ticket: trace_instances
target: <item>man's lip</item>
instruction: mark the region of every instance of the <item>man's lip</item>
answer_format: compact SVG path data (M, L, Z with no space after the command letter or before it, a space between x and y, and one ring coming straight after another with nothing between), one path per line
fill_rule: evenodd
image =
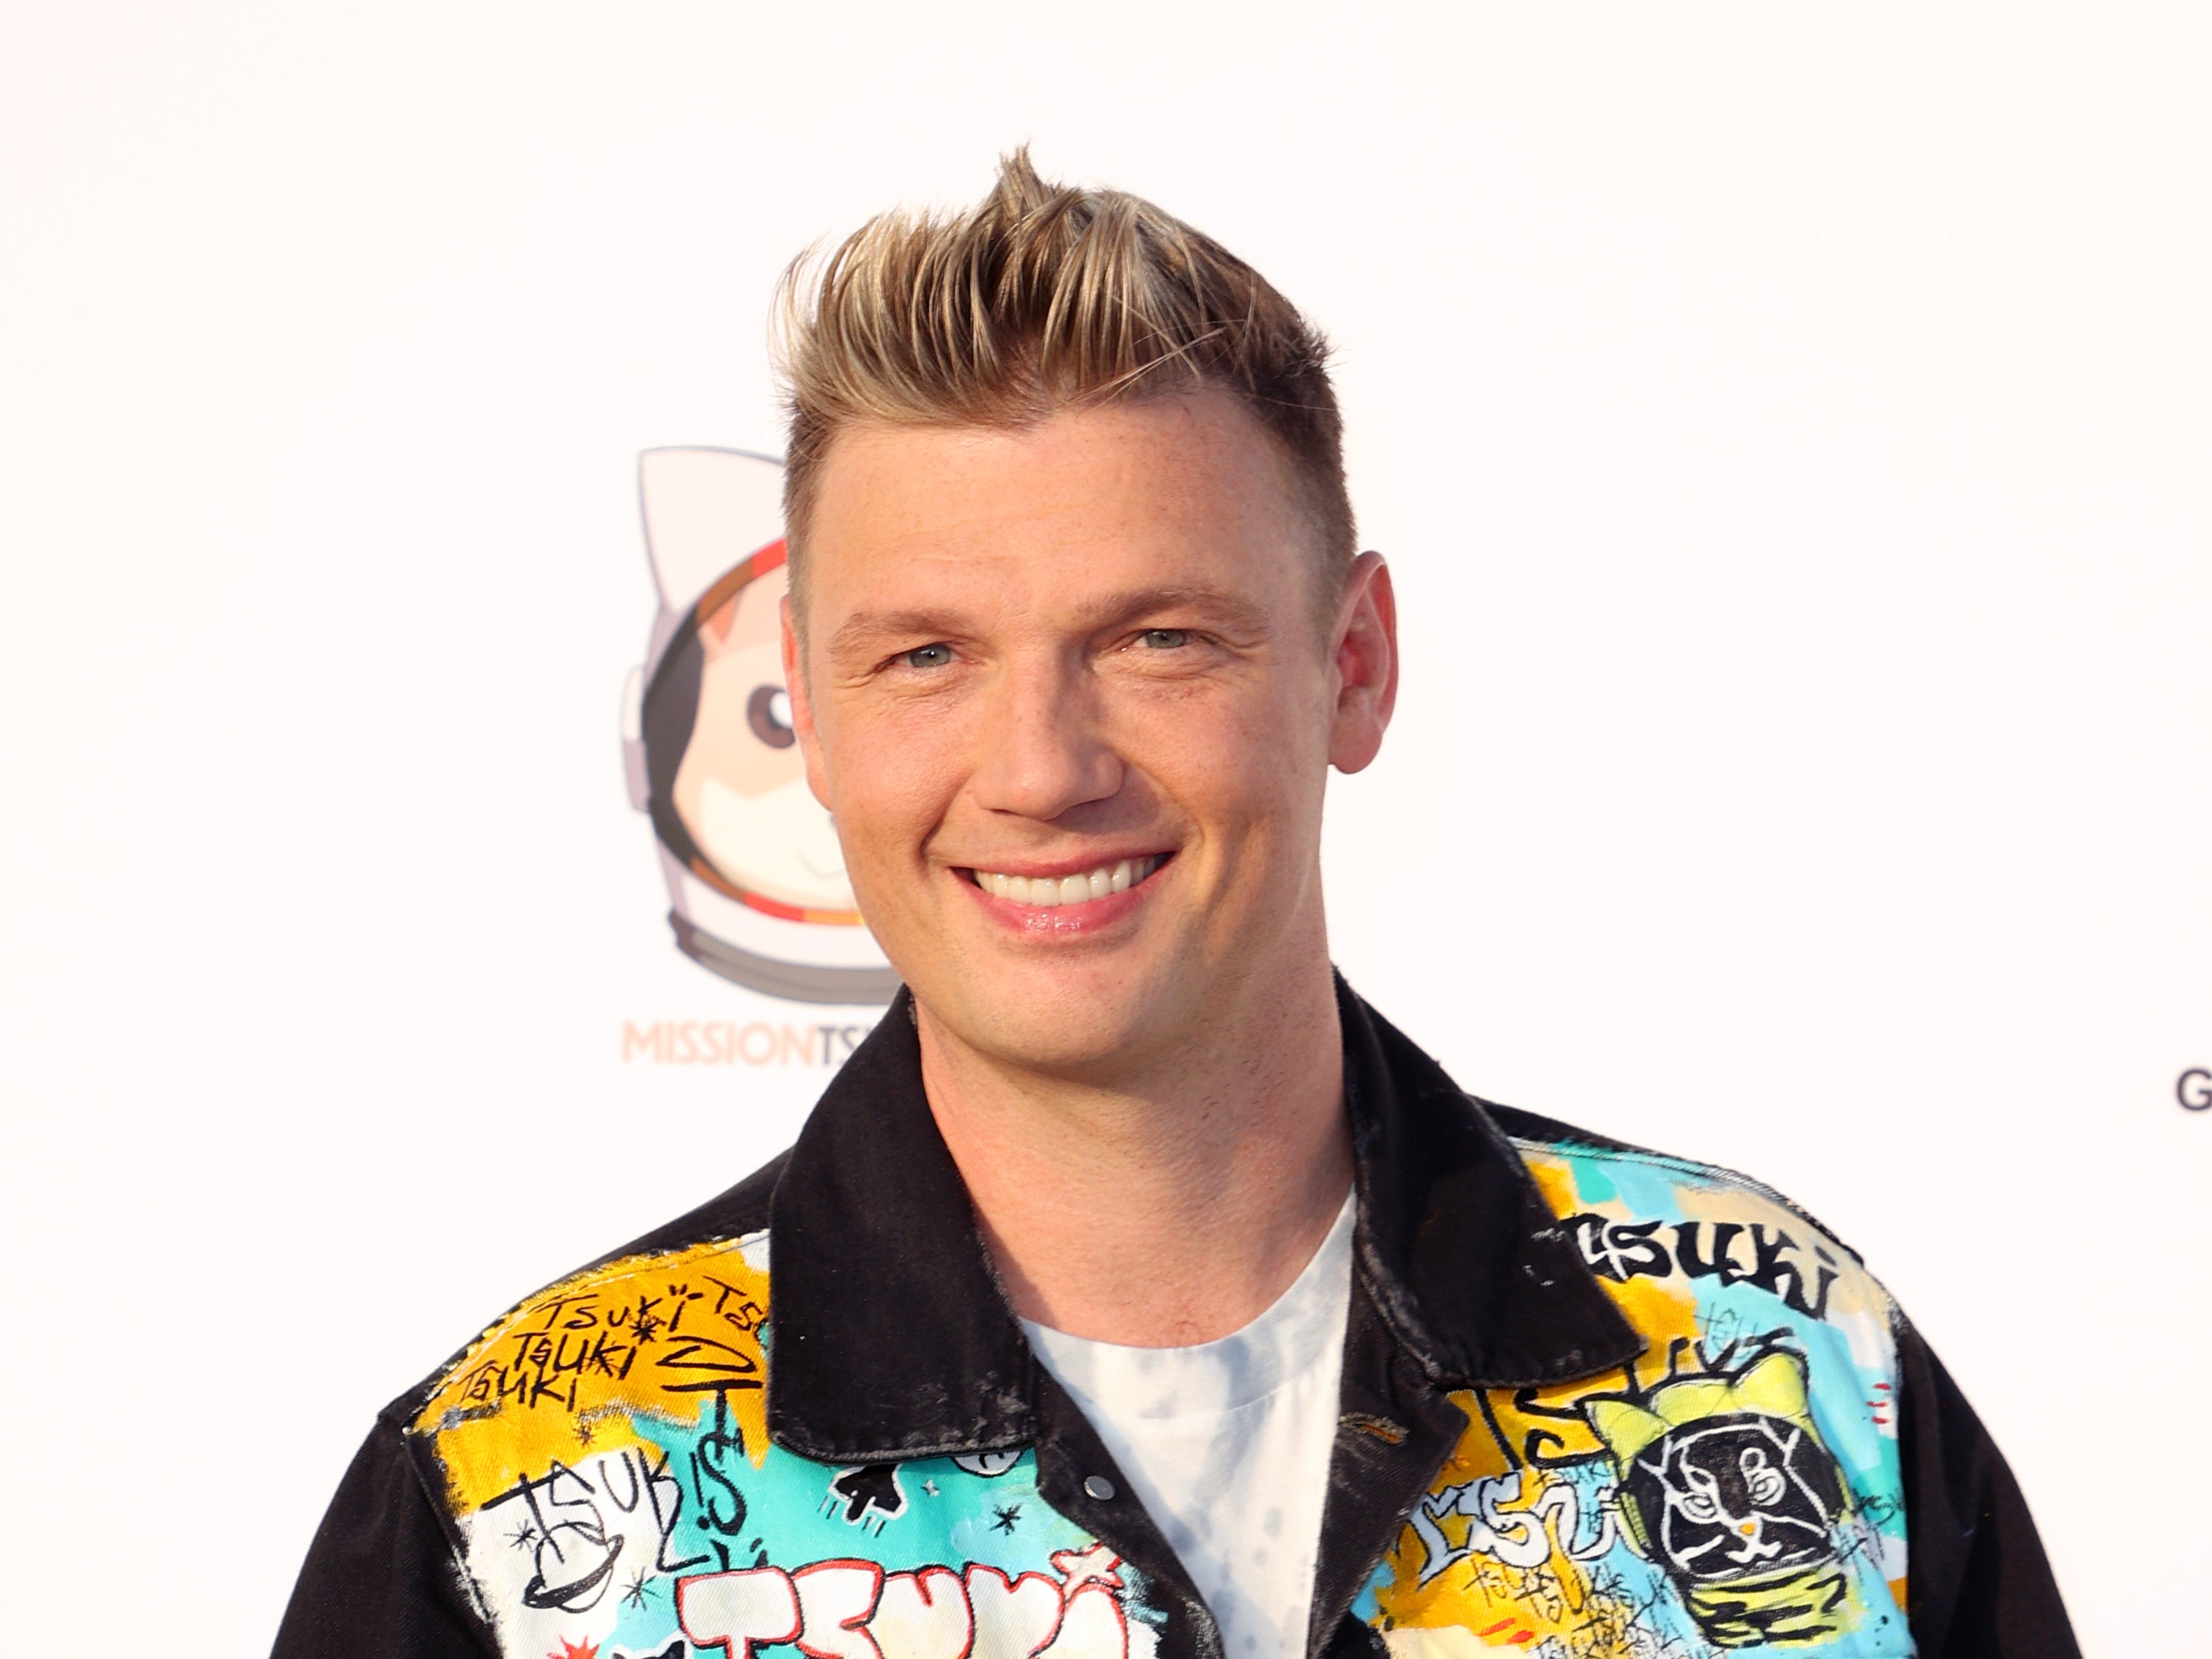
M1156 860L1145 876L1120 890L1056 904L1030 904L996 894L972 867L954 866L952 873L994 924L1033 941L1049 939L1072 940L1096 937L1151 902L1159 889L1159 878L1176 860L1174 852L1133 855L1129 863ZM1025 879L1048 882L1091 874L1101 867L1096 861L1073 865L1031 865L1039 873ZM1018 872L985 869L983 875L1016 876Z
M972 861L950 866L955 873L971 883L977 873L1002 875L1032 879L1062 879L1070 876L1085 875L1102 868L1111 870L1116 864L1126 861L1133 864L1145 858L1159 858L1163 866L1175 856L1174 848L1154 847L1132 850L1110 852L1051 862L1018 859L1002 863Z

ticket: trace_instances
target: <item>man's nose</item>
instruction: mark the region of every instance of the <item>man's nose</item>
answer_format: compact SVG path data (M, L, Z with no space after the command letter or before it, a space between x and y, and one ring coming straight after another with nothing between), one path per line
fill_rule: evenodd
M986 749L972 776L979 805L1041 822L1053 822L1077 807L1113 797L1121 787L1124 769L1121 758L1104 739L1095 688L1078 665L1042 662L1009 665L998 680L981 738Z

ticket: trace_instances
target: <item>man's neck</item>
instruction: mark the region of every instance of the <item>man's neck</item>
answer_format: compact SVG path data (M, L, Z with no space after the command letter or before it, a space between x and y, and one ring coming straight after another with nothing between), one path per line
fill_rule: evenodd
M1343 1101L1341 1032L1326 959L1316 972L1268 997L1253 997L1243 1018L1208 1026L1205 1038L1101 1085L1006 1068L960 1042L918 1006L923 1075L933 1114L973 1198L983 1236L1017 1314L1077 1336L1137 1346L1190 1346L1229 1334L1263 1312L1298 1275L1326 1236L1352 1183L1352 1152Z

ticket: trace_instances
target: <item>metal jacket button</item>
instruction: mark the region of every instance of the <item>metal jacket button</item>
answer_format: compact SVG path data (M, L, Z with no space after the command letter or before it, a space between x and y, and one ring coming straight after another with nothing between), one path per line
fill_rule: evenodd
M1083 1484L1083 1490L1089 1498L1099 1501L1109 1501L1115 1496L1115 1487L1109 1479L1098 1475L1086 1477Z

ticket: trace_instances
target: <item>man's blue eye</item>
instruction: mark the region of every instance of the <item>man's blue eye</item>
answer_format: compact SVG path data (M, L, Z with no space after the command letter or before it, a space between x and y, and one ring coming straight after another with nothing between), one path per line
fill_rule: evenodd
M950 647L943 644L933 644L914 649L905 653L905 659L908 665L916 668L932 668L945 665L950 659Z
M1149 647L1161 649L1171 649L1184 646L1188 642L1189 635L1186 630L1170 629L1156 629L1146 632L1142 636L1144 643Z

